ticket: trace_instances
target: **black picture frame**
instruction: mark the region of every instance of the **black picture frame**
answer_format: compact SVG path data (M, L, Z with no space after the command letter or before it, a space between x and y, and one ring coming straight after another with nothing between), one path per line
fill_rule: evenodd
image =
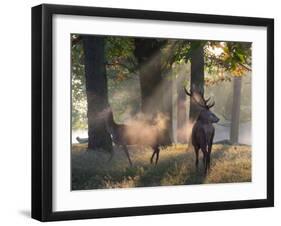
M203 211L236 209L266 207L274 206L274 19L230 16L194 14L171 12L150 11L112 8L105 8L43 4L32 8L32 218L42 221L71 220L75 219L98 218L173 213ZM263 27L267 27L267 140L267 198L265 199L202 203L186 204L173 204L167 205L104 209L86 210L79 210L56 212L52 210L52 129L52 113L53 109L52 80L52 19L54 14L91 16L119 18L155 20L206 23L230 25L242 25Z

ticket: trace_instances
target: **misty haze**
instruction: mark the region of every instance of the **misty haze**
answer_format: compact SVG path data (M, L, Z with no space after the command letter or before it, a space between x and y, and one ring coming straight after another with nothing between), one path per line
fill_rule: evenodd
M251 43L215 41L144 38L98 36L71 34L72 48L72 148L71 152L72 182L72 190L120 188L217 183L251 182L251 58L252 50Z

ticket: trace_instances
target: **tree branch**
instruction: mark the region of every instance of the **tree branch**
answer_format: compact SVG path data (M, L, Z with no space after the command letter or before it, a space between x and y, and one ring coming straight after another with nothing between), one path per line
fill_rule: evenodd
M71 42L72 46L72 47L79 43L82 39L82 36L80 35L75 38L72 38L72 44Z
M249 67L241 63L238 64L248 71L252 71L253 70Z
M136 67L133 67L133 68L125 64L119 62L117 63L112 63L106 62L106 65L109 66L120 66L127 69L130 73L132 73L136 71Z

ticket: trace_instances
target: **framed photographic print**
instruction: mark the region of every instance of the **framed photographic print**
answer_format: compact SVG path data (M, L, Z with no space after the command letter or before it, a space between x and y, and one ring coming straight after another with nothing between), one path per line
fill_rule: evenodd
M32 217L41 221L46 221L127 216L262 207L269 207L274 205L274 41L274 19L194 14L183 13L43 4L32 8Z

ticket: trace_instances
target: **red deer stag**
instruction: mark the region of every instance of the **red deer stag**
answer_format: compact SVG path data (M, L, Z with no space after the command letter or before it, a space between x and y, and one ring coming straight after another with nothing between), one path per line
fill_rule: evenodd
M201 94L193 92L189 92L185 89L186 94L192 99L190 100L195 102L199 110L199 114L192 129L192 133L191 137L195 152L196 156L195 164L198 169L198 162L199 148L203 153L204 172L206 175L210 168L210 162L213 140L215 133L215 127L211 124L219 122L219 118L213 113L209 110L215 105L215 102L208 104L210 98L206 100L204 98Z
M106 129L111 136L114 144L118 146L121 146L125 153L131 166L132 166L132 162L127 148L128 145L134 145L151 146L153 150L153 153L150 159L151 164L153 163L154 157L156 157L155 161L155 165L157 165L159 157L160 149L160 144L163 145L163 135L160 130L158 126L152 124L148 126L145 124L132 125L118 124L114 121L112 110L110 108L105 110L106 114L105 117L105 121ZM113 157L111 156L110 160Z

